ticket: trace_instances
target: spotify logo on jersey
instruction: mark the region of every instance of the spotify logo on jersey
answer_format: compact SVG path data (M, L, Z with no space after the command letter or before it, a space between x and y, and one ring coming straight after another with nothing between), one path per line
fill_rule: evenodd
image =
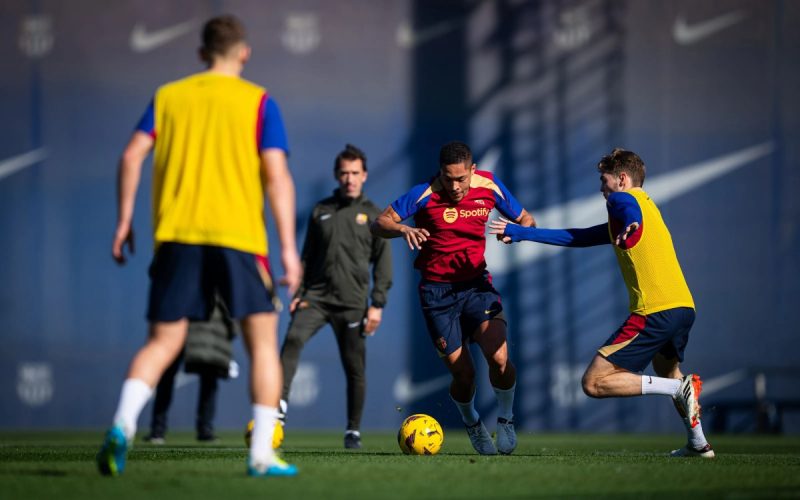
M445 209L443 213L443 217L444 221L448 223L452 223L456 221L458 218L458 211L454 208L450 207L450 208Z

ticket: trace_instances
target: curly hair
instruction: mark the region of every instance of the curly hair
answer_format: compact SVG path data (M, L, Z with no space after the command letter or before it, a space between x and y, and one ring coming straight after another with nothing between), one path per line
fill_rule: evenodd
M635 153L621 148L615 148L612 152L602 157L597 166L597 170L602 173L610 173L617 177L622 171L630 176L634 187L641 187L644 182L646 174L646 168L644 163L640 157Z
M447 165L466 163L468 166L472 164L472 153L468 145L460 141L451 141L441 147L439 157L439 166L443 167Z

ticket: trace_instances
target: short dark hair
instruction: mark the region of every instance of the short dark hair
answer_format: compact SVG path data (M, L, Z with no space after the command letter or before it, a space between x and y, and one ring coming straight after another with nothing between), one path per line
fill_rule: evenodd
M464 163L469 167L472 163L472 153L468 145L460 141L451 141L441 147L439 157L439 164L440 168L447 165Z
M345 145L345 148L336 157L334 163L334 172L339 171L341 160L353 161L359 159L362 161L363 169L366 173L367 169L367 159L365 153L357 147L349 143Z
M222 15L208 20L203 27L202 36L202 46L200 49L202 59L207 63L212 63L215 56L223 56L236 44L245 41L246 37L244 26L237 18L231 15Z
M640 157L635 153L621 148L615 148L612 152L602 157L597 166L597 170L602 173L610 173L618 177L621 172L624 172L630 176L634 187L642 187L644 182L646 173L646 168L644 163Z

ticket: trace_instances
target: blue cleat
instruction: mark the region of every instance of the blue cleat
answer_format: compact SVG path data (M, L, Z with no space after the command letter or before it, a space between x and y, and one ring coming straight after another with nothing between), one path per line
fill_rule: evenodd
M295 476L298 474L298 470L295 465L289 464L276 455L273 462L270 466L264 466L254 465L248 461L248 467L247 472L248 476L255 477L278 476Z
M97 464L100 474L107 476L118 476L124 472L128 449L128 441L121 426L113 426L107 432L102 446L96 457Z

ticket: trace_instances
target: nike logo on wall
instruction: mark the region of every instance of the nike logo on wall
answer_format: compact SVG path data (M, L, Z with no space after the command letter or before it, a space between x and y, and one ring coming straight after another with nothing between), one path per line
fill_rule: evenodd
M774 143L769 141L702 162L690 165L669 173L656 176L648 180L645 187L648 194L660 204L666 203L686 193L694 190L726 174L771 154L774 150ZM534 213L538 226L544 228L589 227L603 222L606 218L605 202L601 195L597 193L543 209ZM486 244L486 259L488 267L492 274L507 273L517 268L560 253L568 247L529 243L521 245Z
M43 160L48 156L46 148L40 148L24 154L9 158L0 162L0 179L1 179L27 167L31 166Z
M399 25L397 29L395 38L398 46L405 49L410 49L444 35L455 29L461 24L461 20L456 19L441 22L415 31L407 21Z
M143 24L136 24L133 29L130 36L129 44L132 51L138 53L143 53L151 51L193 31L199 22L195 18L187 21L165 28L153 31L148 31Z
M682 14L677 17L673 26L673 38L675 42L681 45L691 45L696 43L745 19L746 15L745 11L733 11L707 20L689 25Z
M427 396L445 388L449 387L452 377L448 374L433 378L416 384L412 382L409 374L405 373L399 376L395 381L393 388L393 395L396 401L402 404L407 404Z
M494 173L496 169L500 159L501 155L501 151L499 147L494 146L487 151L477 164L478 169Z

